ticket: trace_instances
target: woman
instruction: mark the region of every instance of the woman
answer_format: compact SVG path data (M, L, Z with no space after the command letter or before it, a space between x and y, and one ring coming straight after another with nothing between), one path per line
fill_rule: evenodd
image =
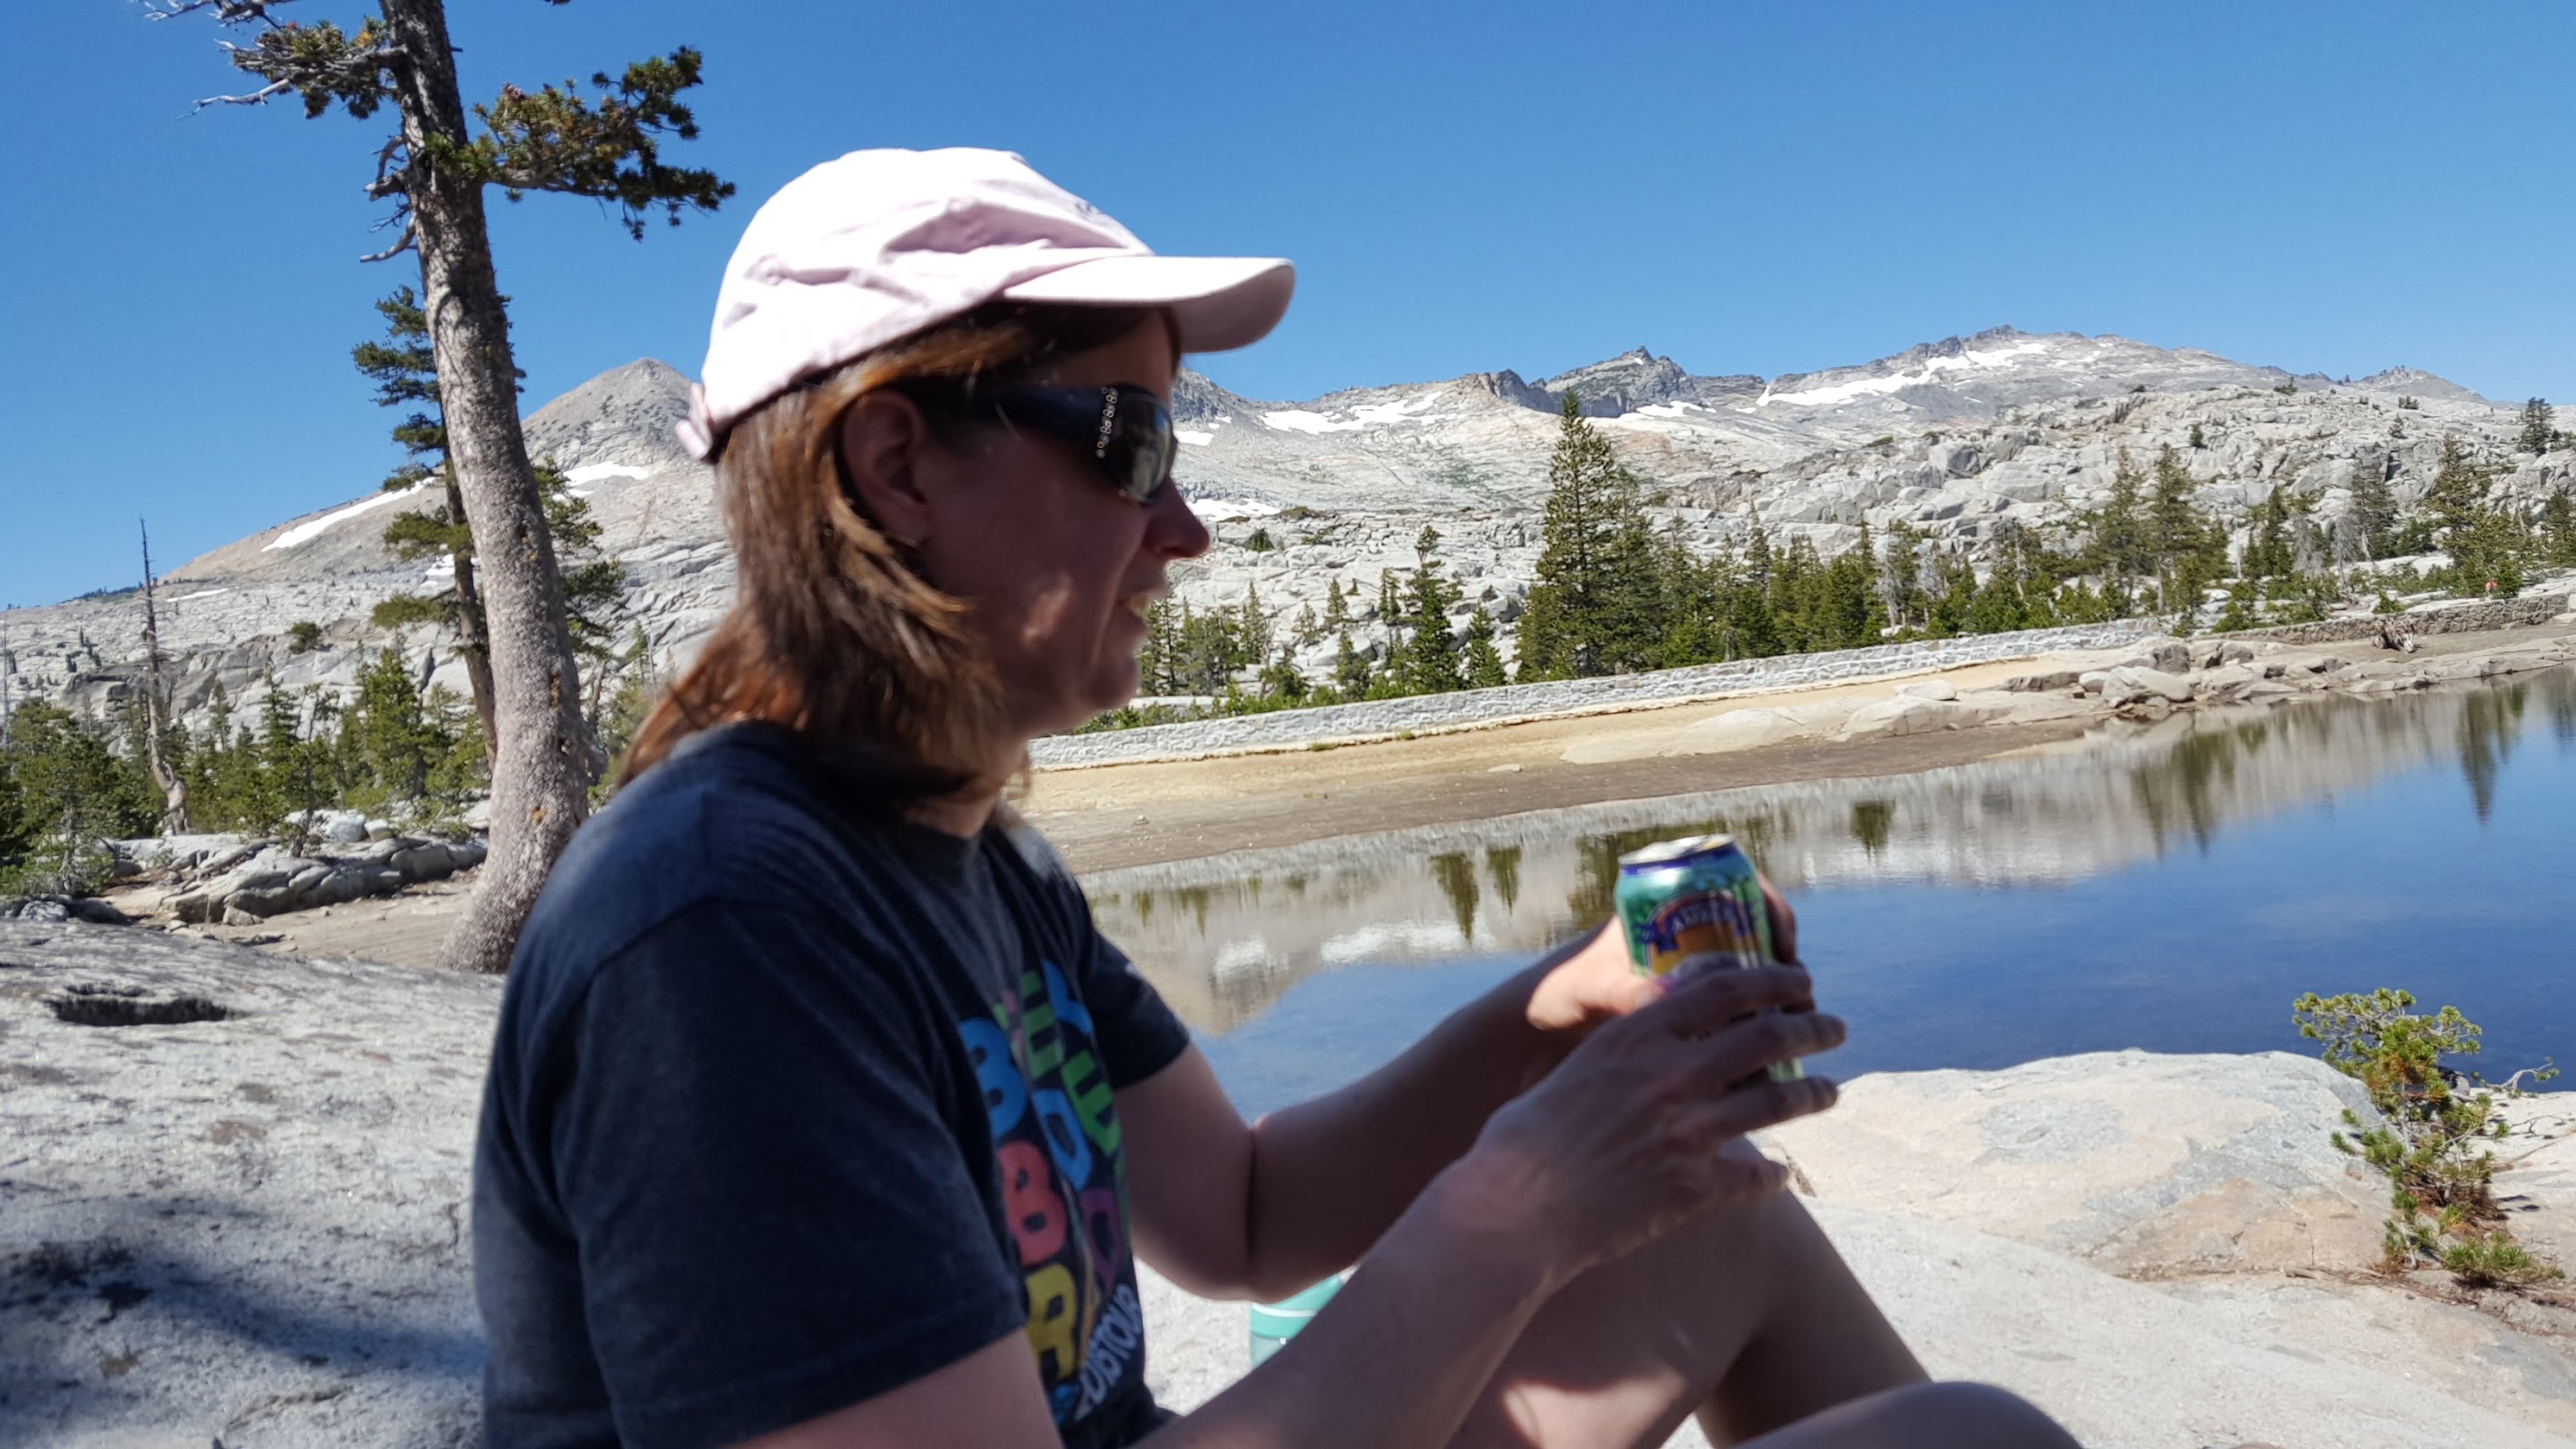
M755 216L727 274L688 440L715 460L740 567L737 603L634 746L626 788L560 861L519 947L497 1036L476 1164L475 1272L490 1340L486 1424L491 1445L839 1446L1657 1444L1694 1411L1721 1443L2066 1445L2039 1414L1999 1391L1933 1385L1742 1134L1831 1104L1826 1081L1742 1084L1766 1063L1832 1048L1843 1027L1811 1005L1801 970L1736 972L1659 997L1601 936L1542 961L1355 1086L1247 1127L1172 1014L1094 926L1061 864L999 801L1030 740L1127 699L1146 606L1210 539L1174 486L1168 398L1182 352L1247 345L1276 323L1292 282L1285 262L1154 257L1115 223L999 152L857 152L794 181ZM1284 1352L1191 1416L1174 1422L1145 1391L1135 1254L1199 1294L1277 1299L1365 1257L1365 1269Z

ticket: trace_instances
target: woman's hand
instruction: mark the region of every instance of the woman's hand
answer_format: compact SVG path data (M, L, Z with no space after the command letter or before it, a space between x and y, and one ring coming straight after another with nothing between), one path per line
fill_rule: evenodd
M1530 996L1527 1016L1532 1025L1544 1030L1583 1034L1605 1022L1627 1015L1660 996L1660 984L1638 973L1628 955L1623 934L1615 920L1600 928L1574 952L1545 973ZM1774 954L1785 963L1798 962L1795 914L1765 877L1759 879L1771 926Z
M1744 1134L1831 1106L1837 1089L1821 1076L1776 1083L1761 1074L1766 1066L1835 1047L1846 1035L1842 1021L1813 1011L1810 979L1794 966L1713 972L1599 1025L1545 1081L1497 1112L1455 1173L1474 1198L1536 1236L1552 1271L1568 1276L1632 1250L1708 1207L1778 1191L1786 1170L1750 1154L1726 1154L1723 1149Z

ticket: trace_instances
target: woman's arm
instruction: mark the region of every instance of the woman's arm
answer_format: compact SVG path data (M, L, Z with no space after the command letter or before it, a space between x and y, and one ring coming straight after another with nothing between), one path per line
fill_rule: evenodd
M1580 944L1539 962L1455 1013L1389 1064L1334 1092L1246 1125L1195 1046L1156 1075L1118 1094L1117 1106L1128 1166L1134 1231L1139 1253L1183 1288L1203 1296L1276 1300L1355 1262L1440 1171L1464 1152L1495 1108L1536 1081L1574 1044L1565 1033L1545 1032L1529 1023L1527 1004L1544 973L1581 950Z
M1320 1320L1277 1358L1147 1444L1274 1447L1281 1445L1408 1446L1444 1443L1554 1284L1526 1231L1508 1231L1509 1216L1491 1210L1492 1186L1479 1187L1471 1169L1427 1192L1387 1235L1387 1250L1367 1274L1338 1296L1329 1321ZM1016 1333L886 1394L739 1446L743 1449L909 1449L931 1443L962 1449L1040 1449L1058 1442L1027 1339Z
M1619 935L1606 928L1561 948L1458 1011L1389 1064L1335 1092L1245 1125L1194 1047L1158 1074L1118 1094L1117 1107L1126 1141L1135 1239L1142 1255L1183 1288L1206 1297L1282 1298L1358 1260L1439 1171L1463 1153L1496 1109L1540 1080L1598 1025L1633 1010L1656 994L1633 973ZM1795 915L1764 882L1777 954L1797 960Z
M1809 985L1800 972L1726 972L1610 1027L1565 1070L1494 1117L1463 1157L1437 1173L1382 1233L1364 1271L1269 1362L1145 1444L1240 1449L1326 1443L1346 1449L1415 1449L1447 1442L1532 1316L1555 1290L1592 1266L1622 1255L1713 1204L1777 1192L1786 1174L1772 1164L1727 1157L1719 1148L1747 1132L1830 1105L1833 1090L1823 1079L1742 1085L1765 1064L1837 1045L1842 1025L1819 1015L1745 1017L1749 1011L1805 1001ZM755 1441L745 1449L897 1449L932 1442L964 1449L1042 1449L1057 1442L1028 1347L1014 1335L878 1397Z

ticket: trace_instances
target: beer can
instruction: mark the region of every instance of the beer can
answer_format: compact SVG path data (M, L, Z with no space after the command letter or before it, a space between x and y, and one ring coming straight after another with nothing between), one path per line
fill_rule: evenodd
M1768 913L1753 864L1730 835L1712 834L1656 843L1620 857L1614 902L1631 959L1639 972L1680 983L1712 970L1743 969L1776 962ZM1768 1071L1773 1080L1796 1080L1804 1074L1797 1061L1773 1064Z

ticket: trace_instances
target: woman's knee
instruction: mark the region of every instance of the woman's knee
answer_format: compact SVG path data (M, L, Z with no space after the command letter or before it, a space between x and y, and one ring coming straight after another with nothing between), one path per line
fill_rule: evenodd
M2012 1392L1983 1383L1947 1381L1891 1389L1850 1401L1744 1444L1739 1449L2078 1449L2077 1442L2050 1417Z
M2076 1449L2078 1443L2049 1416L2016 1394L1991 1384L1961 1381L1940 1381L1902 1388L1876 1396L1870 1402L1885 1401L1884 1420L1903 1435L1886 1440L1890 1444L1903 1443L1913 1449Z

